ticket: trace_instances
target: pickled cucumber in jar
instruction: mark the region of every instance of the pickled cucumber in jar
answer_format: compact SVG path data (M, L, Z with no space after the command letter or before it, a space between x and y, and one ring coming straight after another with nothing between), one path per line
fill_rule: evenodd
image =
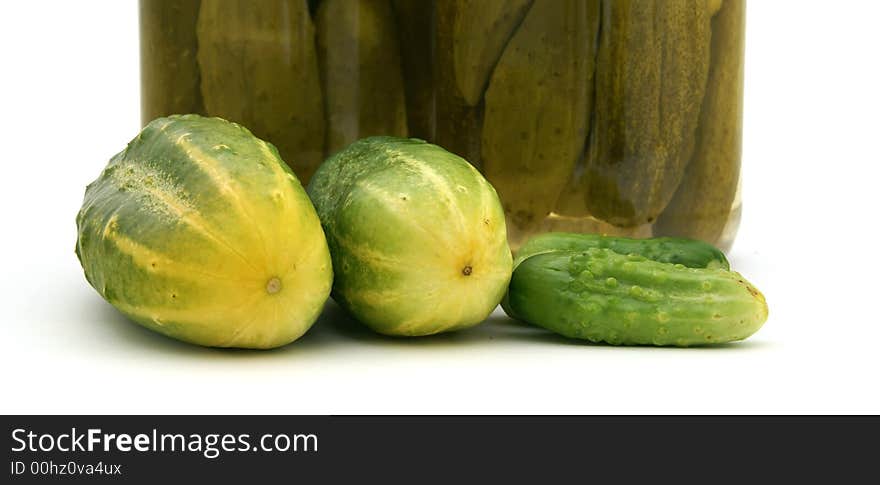
M197 21L198 62L201 73L201 89L206 113L244 124L257 136L272 142L303 183L307 182L324 157L325 115L314 38L314 29L307 0L203 0Z
M482 132L482 168L486 176L498 191L505 209L512 244L517 245L521 234L527 234L535 230L553 210L557 195L565 187L578 160L582 158L589 127L592 108L595 42L599 27L599 0L535 0L494 69L485 94L485 114Z
M144 125L156 118L173 114L203 113L204 109L200 89L200 75L196 55L197 51L196 24L200 4L200 0L140 0L139 5L141 76L141 118Z
M407 119L408 136L432 141L435 136L434 52L433 46L434 28L434 0L391 0L394 13L399 40Z
M730 229L732 214L738 212L734 206L740 174L742 122L742 103L745 0L723 0L712 22L711 65L698 128L695 137L695 150L678 190L655 224L657 234L689 237L728 247L732 241Z
M258 136L273 142L304 184L325 157L356 139L371 135L415 136L436 143L468 160L490 180L502 198L512 248L535 233L551 231L588 232L638 237L657 235L692 237L728 248L738 225L745 0L140 0L143 122L158 116L190 112L223 117L246 125Z
M407 136L406 108L397 28L390 0L322 0L318 7L316 21L319 67L322 79L327 126L326 137L326 154L331 155L360 138L375 135Z
M502 55L515 30L523 20L533 0L442 0L435 3L435 61L436 117L435 142L466 159L477 167L481 166L481 134L484 112L483 96L491 74Z
M604 0L602 4L602 24L597 55L595 112L587 159L585 166L586 200L590 215L617 226L628 227L654 222L676 191L694 151L694 140L709 69L712 2L687 0Z

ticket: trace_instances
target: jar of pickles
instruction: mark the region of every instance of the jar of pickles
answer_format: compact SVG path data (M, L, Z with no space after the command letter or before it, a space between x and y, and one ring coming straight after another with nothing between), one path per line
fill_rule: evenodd
M510 242L514 248L533 234L549 231L593 232L637 236L682 236L700 239L728 248L738 227L743 80L745 0L140 0L143 122L168 114L190 112L218 116L241 123L277 146L283 157L305 184L323 158L361 137L376 135L423 137L463 157L483 172L499 193L506 212Z

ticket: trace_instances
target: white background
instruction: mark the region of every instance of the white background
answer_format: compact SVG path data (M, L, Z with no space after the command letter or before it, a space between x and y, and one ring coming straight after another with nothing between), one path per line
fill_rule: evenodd
M193 347L153 334L125 320L87 285L73 251L76 235L74 219L86 185L139 129L138 33L135 0L7 2L0 9L0 209L0 326L0 413L80 412L85 413L607 413L842 413L880 411L880 302L878 234L880 165L880 77L877 70L880 46L880 2L854 2L755 0L749 3L744 158L744 218L731 263L766 293L772 315L763 329L746 342L710 349L619 348L578 344L513 324L498 312L489 322L470 331L416 340L379 338L344 319L332 308L303 339L276 351L225 351Z

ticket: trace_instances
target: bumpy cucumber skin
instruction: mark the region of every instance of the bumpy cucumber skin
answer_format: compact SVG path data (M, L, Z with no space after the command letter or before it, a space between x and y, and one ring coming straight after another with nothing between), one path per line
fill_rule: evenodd
M326 234L334 266L333 298L355 318L379 333L398 336L422 336L460 329L481 323L495 308L505 294L510 278L512 264L503 211L494 188L465 160L437 146L421 140L390 137L370 137L356 142L332 156L319 168L307 188Z
M319 316L333 283L330 256L317 215L299 181L279 156L275 147L253 136L245 127L223 120L192 115L174 116L153 120L123 151L114 156L98 178L88 186L76 220L78 231L76 251L88 282L111 304L128 317L154 331L182 341L210 347L271 348L286 344L302 336Z
M737 273L721 269L699 269L652 261L637 255L620 255L609 249L594 248L583 251L557 252L535 255L522 262L514 272L509 289L508 314L512 317L547 329L566 337L616 345L694 346L725 343L744 339L755 333L766 320L768 313L766 302L762 294Z
M669 237L642 239L587 234L554 232L542 234L532 238L515 252L514 269L527 258L539 254L558 251L581 251L593 248L605 248L622 255L636 254L657 262L683 265L689 268L712 268L729 269L729 264L723 252L710 244L696 240Z

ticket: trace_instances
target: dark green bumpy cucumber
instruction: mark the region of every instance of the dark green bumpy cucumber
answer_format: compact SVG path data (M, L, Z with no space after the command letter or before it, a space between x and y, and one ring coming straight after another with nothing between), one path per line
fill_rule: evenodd
M556 232L542 234L532 238L515 253L514 267L529 257L545 253L560 251L582 251L592 248L605 248L622 255L637 254L650 260L662 263L680 264L690 268L712 268L729 269L729 264L723 252L710 244L696 240L666 237L662 238L640 239L604 236L600 235Z
M691 346L723 343L745 339L757 331L766 320L768 313L766 302L762 294L737 273L721 269L703 269L658 262L633 254L625 256L603 248L593 248L583 251L562 251L536 255L525 260L515 270L510 284L506 310L511 317L545 328L566 337L619 345Z

